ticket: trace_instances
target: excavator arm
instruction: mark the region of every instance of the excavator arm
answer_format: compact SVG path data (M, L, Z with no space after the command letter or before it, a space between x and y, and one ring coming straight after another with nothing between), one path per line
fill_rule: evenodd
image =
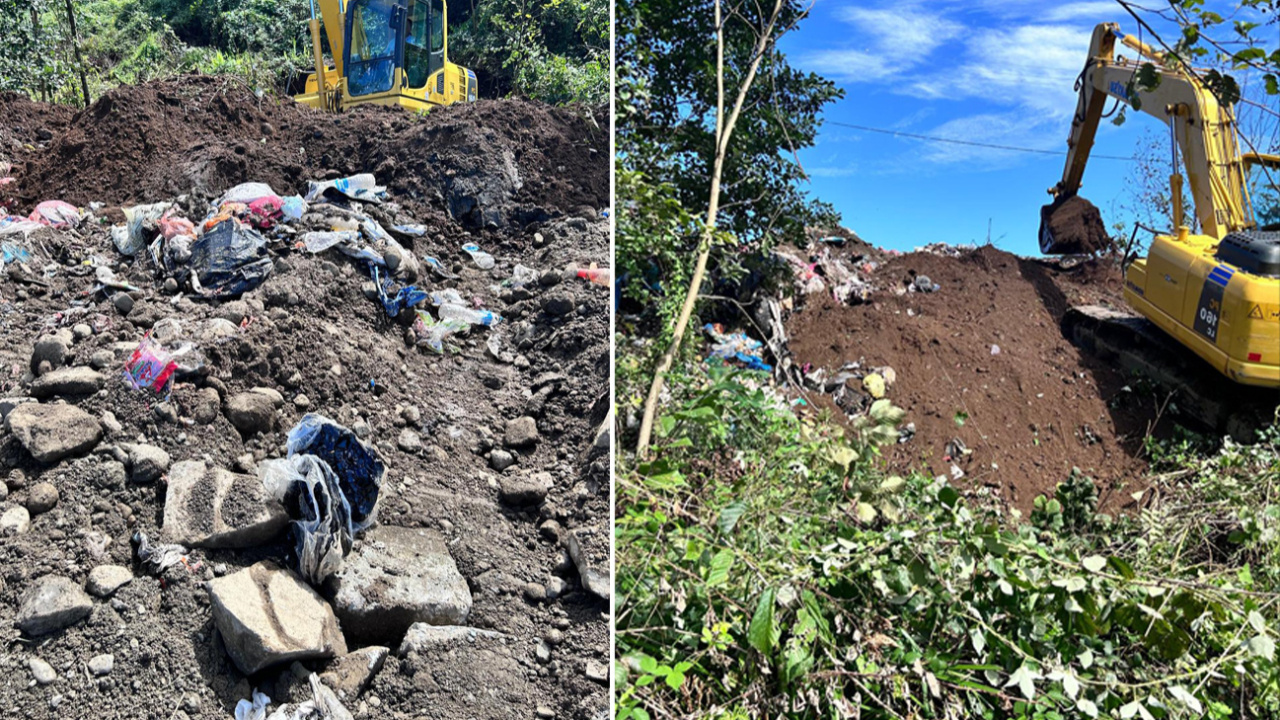
M1235 116L1230 106L1222 106L1208 89L1185 70L1165 65L1166 58L1134 37L1122 35L1116 23L1098 24L1093 33L1089 58L1079 80L1079 97L1068 140L1068 152L1062 180L1049 191L1057 200L1042 213L1041 250L1047 254L1058 254L1072 245L1070 238L1055 237L1049 215L1078 192L1108 98L1115 98L1168 124L1177 143L1202 233L1220 239L1229 233L1253 227L1244 162L1240 156ZM1117 40L1154 65L1157 78L1154 88L1138 90L1134 81L1142 63L1116 57ZM1170 179L1175 226L1182 218L1182 176L1175 166Z

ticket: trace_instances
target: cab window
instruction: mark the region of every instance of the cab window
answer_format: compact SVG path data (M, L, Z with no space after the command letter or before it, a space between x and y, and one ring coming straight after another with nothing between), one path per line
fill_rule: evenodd
M356 96L391 90L396 56L396 43L398 14L395 5L389 0L353 0L348 11L351 19L347 27L347 58L345 64L349 92Z
M405 69L410 87L421 88L426 84L433 73L444 66L444 35L443 26L444 16L442 3L438 0L411 0L406 35Z

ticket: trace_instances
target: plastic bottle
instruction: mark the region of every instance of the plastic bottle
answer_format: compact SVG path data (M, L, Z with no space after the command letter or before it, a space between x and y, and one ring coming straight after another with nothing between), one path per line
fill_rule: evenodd
M463 244L462 249L468 253L479 268L486 270L493 268L496 262L493 256L483 251L474 243Z
M441 291L430 291L428 294L429 299L432 304L438 307L446 303L456 304L465 307L466 303L456 289L448 288Z
M487 310L477 310L453 303L446 302L439 307L438 313L441 321L456 320L472 325L494 326L501 321L501 317Z
M613 282L613 277L612 268L590 268L586 269L578 269L577 276L595 284L605 286L610 286Z

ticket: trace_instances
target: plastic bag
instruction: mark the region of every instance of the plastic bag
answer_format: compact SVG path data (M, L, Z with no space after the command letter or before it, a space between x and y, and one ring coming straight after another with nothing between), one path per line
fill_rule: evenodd
M416 310L417 318L412 326L417 345L427 347L439 354L443 354L443 340L452 334L470 329L468 324L457 320L445 320L437 321L426 311Z
M359 237L358 231L351 230L347 231L318 231L304 233L301 239L301 244L308 252L318 253L342 244L351 245L358 241Z
M185 564L188 551L185 547L175 544L167 544L151 545L145 533L138 531L133 535L133 540L137 545L137 555L140 563L150 572L155 575L162 574L167 568L180 563Z
M237 704L235 710L235 720L265 720L267 708L271 703L271 698L255 689L253 689L251 699L241 699Z
M401 287L393 294L389 291L395 285L388 279L383 279L376 264L372 269L372 274L380 299L385 311L389 317L396 317L403 309L411 308L428 298L428 293L414 286Z
M26 262L30 260L32 256L28 249L15 243L6 242L0 244L0 266L12 262Z
M299 220L306 211L307 205L304 199L299 195L295 195L282 198L283 203L281 208L284 220L294 221Z
M277 222L283 218L283 208L284 202L279 196L271 195L255 200L248 205L249 213L249 222L260 229L269 229Z
M246 182L238 185L228 190L215 204L220 206L229 203L238 203L248 205L261 198L270 196L279 197L268 184L259 182Z
M518 264L513 269L512 277L502 284L515 288L519 288L536 283L538 280L538 272L531 268Z
M376 184L376 180L373 174L365 173L328 181L313 181L308 183L308 190L304 198L308 202L316 202L326 196L331 196L335 194L356 200L373 203L379 203L386 197L386 188Z
M147 388L158 394L163 394L167 391L170 379L178 366L173 354L152 339L148 331L125 364L124 375L126 381L136 390Z
M177 236L182 235L190 237L194 237L196 233L195 225L190 220L174 215L170 212L166 212L159 220L160 231L163 238L169 240Z
M457 279L458 276L450 272L441 261L434 257L428 256L423 258L433 274L442 279Z
M374 450L360 441L352 431L320 415L307 414L290 433L287 444L288 458L263 462L260 477L267 492L282 502L290 519L299 573L315 586L339 569L343 556L350 551L355 533L373 523L385 466Z
M157 223L165 213L172 207L171 203L164 202L148 205L140 205L122 209L126 220L125 226L112 226L111 232L114 243L119 251L126 255L132 256L143 250L146 245L146 234L145 225L148 221Z
M265 720L353 720L353 716L342 704L334 692L321 682L316 674L312 673L309 677L312 693L312 699L296 705L288 704L282 705Z
M470 255L477 266L481 269L487 270L493 268L496 262L492 255L481 250L478 245L471 243L462 245L462 249Z
M83 216L80 210L75 206L65 202L56 200L40 202L29 216L29 220L56 228L73 227L79 224Z
M195 291L209 297L220 298L239 295L257 287L269 276L273 268L271 259L265 256L267 240L256 231L233 220L225 220L214 227L191 244L188 266L191 272L192 286Z
M0 217L0 235L22 235L24 238L33 232L42 229L46 226L38 222L33 221L23 217L13 216Z

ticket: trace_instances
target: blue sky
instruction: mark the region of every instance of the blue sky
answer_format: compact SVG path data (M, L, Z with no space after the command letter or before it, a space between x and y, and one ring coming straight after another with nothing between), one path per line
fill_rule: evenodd
M779 45L794 66L823 74L845 89L846 98L828 106L816 146L800 152L801 163L811 177L810 190L842 213L845 225L873 244L904 250L937 241L950 243L985 242L988 236L1001 248L1020 254L1037 254L1038 208L1049 200L1046 190L1060 179L1065 158L907 139L840 127L832 121L912 133L1047 150L1063 150L1077 96L1072 86L1085 60L1092 30L1098 22L1118 22L1124 31L1136 33L1138 24L1113 0L1046 2L1038 0L942 0L895 2L883 0L816 0L810 17ZM1108 223L1123 219L1129 163L1095 158L1087 169L1081 194L1096 203ZM1133 156L1138 141L1168 138L1161 123L1146 114L1132 113L1121 128L1104 121L1093 155ZM1166 40L1177 33L1153 22Z

